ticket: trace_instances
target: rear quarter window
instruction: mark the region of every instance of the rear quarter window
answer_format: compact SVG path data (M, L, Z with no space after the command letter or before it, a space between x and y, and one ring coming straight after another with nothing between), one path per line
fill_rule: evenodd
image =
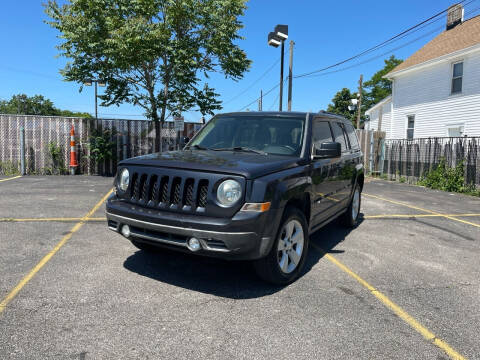
M345 129L347 133L350 143L352 151L353 150L360 150L359 144L355 129L354 128L352 124L345 124Z

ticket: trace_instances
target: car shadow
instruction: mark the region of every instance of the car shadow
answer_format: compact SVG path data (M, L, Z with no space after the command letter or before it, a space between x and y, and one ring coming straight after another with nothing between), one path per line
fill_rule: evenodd
M196 256L166 249L153 253L139 250L127 258L124 263L124 267L130 271L146 277L172 285L187 289L230 299L246 299L257 298L273 294L281 290L285 286L278 286L266 283L257 277L250 263L245 261L227 261L220 259ZM301 277L308 273L322 258L327 253L342 253L344 250L336 250L335 247L344 240L351 230L341 226L335 221L310 235L310 240L315 246L310 246L307 260ZM359 223L364 219L360 216Z

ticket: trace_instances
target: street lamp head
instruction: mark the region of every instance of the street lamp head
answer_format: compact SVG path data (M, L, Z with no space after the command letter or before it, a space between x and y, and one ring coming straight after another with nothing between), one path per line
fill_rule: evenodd
M275 34L283 40L286 40L288 37L288 25L277 25L274 30Z
M353 106L356 106L358 103L358 99L354 98L353 97L350 101Z
M106 85L106 81L104 80L98 80L97 83L98 81L98 86L103 87L107 86Z
M277 47L281 44L281 40L274 32L270 32L268 35L268 45L275 47Z
M83 83L85 86L91 86L92 84L92 79L85 79Z

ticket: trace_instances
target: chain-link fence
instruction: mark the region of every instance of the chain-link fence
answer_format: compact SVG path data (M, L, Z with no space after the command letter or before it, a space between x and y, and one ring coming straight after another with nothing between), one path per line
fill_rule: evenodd
M480 184L480 137L449 137L445 138L425 138L409 140L405 139L397 140L386 140L384 152L384 171L390 179L400 177L404 177L412 182L416 181L433 169L435 169L443 158L447 167L455 167L463 161L465 172L464 176L466 184Z
M20 115L6 115L0 114L0 174L15 174L20 172L20 156L21 128L25 133L25 168L27 174L62 174L68 172L70 157L70 127L74 125L78 166L77 173L82 174L114 175L116 171L116 164L122 159L146 154L154 152L155 134L154 122L146 120L97 119ZM174 130L174 122L165 122L161 131L163 151L177 148L178 142L178 133ZM109 149L106 160L95 160L94 141L99 138L105 142L103 146ZM183 135L191 137L200 129L201 123L185 123Z

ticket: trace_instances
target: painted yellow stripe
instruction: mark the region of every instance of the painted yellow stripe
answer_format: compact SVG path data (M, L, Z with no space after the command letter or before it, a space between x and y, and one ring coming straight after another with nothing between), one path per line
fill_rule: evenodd
M370 291L372 295L376 297L379 301L392 311L426 339L444 351L451 359L458 360L466 360L466 358L461 355L448 344L439 338L410 315L398 305L396 304L386 296L349 268L330 254L328 254L316 244L312 243L311 245L324 254L324 257L354 279L364 287Z
M18 176L12 177L4 179L0 179L0 182L3 182L15 179L22 177L20 175Z
M108 197L112 193L113 189L112 189L83 217L73 227L57 244L53 249L40 260L37 264L6 296L0 303L0 314L4 311L6 307L15 297L21 290L35 275L59 250L84 224L100 207L103 203Z
M73 217L71 218L0 218L0 222L67 222L78 221L82 220L85 222L93 222L100 221L98 222L106 221L106 217L90 218L86 219L77 217Z
M470 213L466 214L413 214L388 214L370 215L366 215L362 218L366 219L370 219L395 218L413 218L420 217L418 218L425 217L480 217L480 214L473 214Z
M463 223L480 228L480 224L473 223L465 220L459 219L456 218L447 214L441 214L437 212L425 209L415 206L402 202L392 200L377 196L364 193L361 194L364 195L368 197L375 198L380 200L407 207L421 211L440 216L459 222ZM456 215L454 216L458 216L460 215Z

